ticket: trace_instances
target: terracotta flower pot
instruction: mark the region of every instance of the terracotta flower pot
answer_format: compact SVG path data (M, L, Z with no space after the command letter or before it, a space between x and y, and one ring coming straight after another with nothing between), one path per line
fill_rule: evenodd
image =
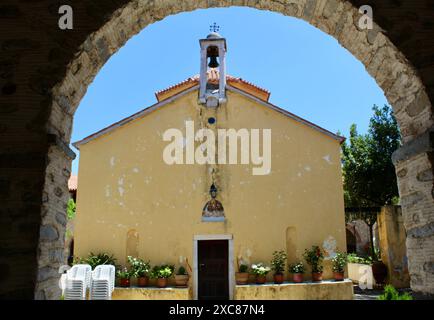
M175 275L175 279L176 287L186 287L188 286L189 276L190 275Z
M277 274L275 274L274 277L274 283L277 284L282 284L284 281L284 275L281 273Z
M265 284L266 282L266 276L262 276L258 275L256 277L256 284Z
M246 285L248 283L249 277L249 273L245 272L237 272L235 273L236 283L238 285Z
M140 287L144 287L148 286L149 282L149 278L145 276L143 277L141 277L137 278L137 285Z
M344 272L334 272L333 275L334 273L334 277L335 281L343 281L344 279Z
M301 273L295 273L297 274L293 274L293 282L298 283L302 283L303 281L303 274Z
M313 272L312 275L312 281L314 282L318 282L322 281L322 277L323 273L321 272Z
M157 281L157 287L161 288L165 288L167 286L168 280L167 278L158 278Z
M384 284L387 276L387 266L381 261L375 261L374 263L373 261L372 268L373 276L377 284Z
M122 278L118 281L120 281L120 286L123 287L130 287L130 279L124 278Z

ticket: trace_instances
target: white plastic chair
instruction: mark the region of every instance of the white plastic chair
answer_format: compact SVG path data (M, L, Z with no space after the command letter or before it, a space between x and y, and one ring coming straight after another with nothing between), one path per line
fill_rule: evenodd
M115 277L115 267L112 265L98 265L92 273L90 285L90 293L89 298L92 300L111 300L112 293L114 289Z
M64 294L64 300L86 300L86 292L89 285L91 272L91 266L86 264L78 264L73 266L70 270L67 271L66 278L66 282Z

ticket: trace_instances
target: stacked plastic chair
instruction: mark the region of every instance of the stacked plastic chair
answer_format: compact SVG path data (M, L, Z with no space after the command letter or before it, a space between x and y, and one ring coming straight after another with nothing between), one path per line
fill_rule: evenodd
M92 276L90 284L90 294L89 298L92 300L111 300L113 289L114 291L115 277L115 267L112 265L98 265L92 273Z
M90 278L92 270L90 265L82 264L75 265L69 270L67 272L64 295L64 300L86 300L86 293L90 282Z

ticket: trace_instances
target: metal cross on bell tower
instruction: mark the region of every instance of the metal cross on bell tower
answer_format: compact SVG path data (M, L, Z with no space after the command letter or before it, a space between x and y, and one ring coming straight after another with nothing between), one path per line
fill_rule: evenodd
M210 24L210 32L214 32L215 33L219 31L220 31L220 26L217 25L215 21L211 26Z

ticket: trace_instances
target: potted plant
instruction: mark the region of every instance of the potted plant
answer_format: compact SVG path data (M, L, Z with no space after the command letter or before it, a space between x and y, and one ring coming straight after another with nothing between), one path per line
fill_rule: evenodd
M312 277L312 281L316 282L318 281L322 281L322 277L323 269L322 262L324 258L324 256L319 246L312 246L311 250L306 249L304 255L303 255L306 261L311 267Z
M333 268L334 278L336 281L340 281L344 280L344 275L345 267L347 263L347 254L338 252L335 257L332 258Z
M264 284L266 281L266 275L271 271L270 267L266 266L262 263L257 263L259 264L253 264L251 268L252 269L252 273L256 276L256 283L259 284Z
M274 283L277 284L282 284L284 281L284 275L285 265L287 257L286 253L283 251L276 251L274 252L273 253L273 257L271 261L272 270L274 271Z
M155 279L157 279L157 285L159 288L163 288L167 286L169 276L170 277L171 277L174 271L174 266L168 265L163 265L159 266L154 266L151 272L151 277Z
M186 287L188 286L189 276L186 270L183 266L180 266L175 276L175 279L176 287Z
M131 275L135 277L137 280L137 285L140 287L145 287L148 285L149 281L150 265L149 261L147 262L141 259L130 256L127 257L129 263L131 267Z
M123 269L119 270L117 270L117 276L119 279L120 283L119 283L121 287L130 287L130 281L131 275L127 268L125 266Z
M240 285L244 285L248 283L249 275L248 270L248 266L244 264L240 264L238 271L238 272L235 273L236 280L236 284Z
M305 268L303 263L301 262L296 262L298 263L291 264L289 268L289 272L292 273L293 277L293 281L296 283L300 283L303 282L303 275L305 271Z

